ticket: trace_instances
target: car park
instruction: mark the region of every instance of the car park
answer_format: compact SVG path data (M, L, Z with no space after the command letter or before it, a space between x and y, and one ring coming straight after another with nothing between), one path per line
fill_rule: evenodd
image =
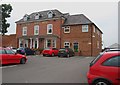
M18 64L16 63L25 64L27 60L27 59L25 55L18 54L16 53L12 50L8 48L0 48L0 61L2 65L7 64Z
M91 85L120 85L120 74L119 76L120 72L120 51L114 49L112 52L112 50L108 50L102 53L95 58L90 64L90 68L88 74L87 72L88 83Z
M21 47L17 49L17 53L24 55L34 55L35 53L35 51L29 48L27 48Z
M53 48L49 47L51 48L45 48L42 52L43 56L57 56L58 54L58 49L57 48Z
M60 50L59 48L58 57L69 57L74 56L74 51L70 48L61 48Z

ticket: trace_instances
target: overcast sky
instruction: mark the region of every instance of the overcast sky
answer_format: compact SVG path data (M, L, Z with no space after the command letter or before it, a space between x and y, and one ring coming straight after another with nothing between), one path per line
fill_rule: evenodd
M115 43L118 43L118 2L9 2L12 6L13 7L13 11L12 11L10 19L8 19L8 23L9 22L11 26L9 27L7 35L8 34L15 34L16 32L16 26L15 21L19 20L20 19L26 14L30 14L34 12L37 12L46 10L57 9L63 13L70 13L71 15L78 14L84 14L86 16L93 22L102 30L103 34L103 41L104 46L108 46ZM8 2L3 2L6 3Z

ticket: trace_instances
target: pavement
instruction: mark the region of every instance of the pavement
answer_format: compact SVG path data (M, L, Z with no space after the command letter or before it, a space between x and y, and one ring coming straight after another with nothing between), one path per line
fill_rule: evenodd
M86 75L89 69L89 63L95 58L93 57L88 57L78 56L67 58L49 57L44 57L40 55L35 55L37 56L27 56L28 58L28 60L26 64L24 64L8 65L1 67L2 69L2 82L5 83L87 83L87 79Z

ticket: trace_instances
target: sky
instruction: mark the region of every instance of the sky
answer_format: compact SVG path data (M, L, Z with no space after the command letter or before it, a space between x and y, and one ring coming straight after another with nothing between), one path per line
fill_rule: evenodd
M106 47L111 45L115 43L118 43L118 2L115 0L114 1L114 2L111 0L105 2L105 0L102 2L96 2L93 0L91 3L89 0L89 2L85 0L84 2L82 1L80 2L75 0L71 1L68 2L68 1L65 2L62 0L60 2L56 2L50 1L52 2L47 2L46 0L43 2L38 1L34 0L30 0L29 2L26 0L26 2L23 1L25 0L19 0L16 2L12 0L8 0L10 1L8 3L7 0L2 0L1 3L11 4L13 8L13 10L11 14L11 16L8 20L9 24L10 22L10 27L8 29L8 33L6 34L15 34L16 32L16 26L15 22L22 18L25 14L30 14L34 12L37 12L47 10L56 9L62 12L63 13L70 13L70 15L79 14L84 14L86 16L100 28L103 33L103 41L102 39L104 46L102 47Z

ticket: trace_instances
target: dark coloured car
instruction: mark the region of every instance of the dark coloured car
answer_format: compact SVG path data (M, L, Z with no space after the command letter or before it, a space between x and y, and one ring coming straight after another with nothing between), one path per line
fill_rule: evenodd
M90 68L88 73L87 74L88 81L89 85L120 85L120 74L119 76L120 72L120 51L114 51L116 50L112 51L111 50L106 52L105 52L101 54L93 60L90 64Z
M58 55L58 51L60 51L56 48L45 48L42 52L43 56L53 56Z
M35 51L30 49L31 48L25 48L21 47L17 49L17 53L24 55L34 55L35 53Z
M74 51L70 48L61 48L60 50L59 48L58 57L69 57L74 56Z

